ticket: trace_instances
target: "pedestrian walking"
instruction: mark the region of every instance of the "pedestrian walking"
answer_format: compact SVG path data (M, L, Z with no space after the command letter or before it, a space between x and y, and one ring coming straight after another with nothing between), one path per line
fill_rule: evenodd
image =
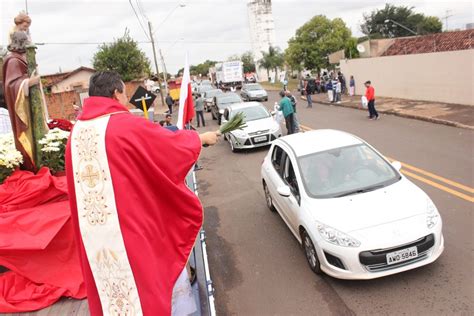
M287 131L287 135L293 134L294 132L294 115L293 107L289 98L286 96L284 91L280 91L279 95L280 95L281 99L279 103L279 106L284 115Z
M173 107L174 101L170 95L171 94L167 93L166 99L165 101L169 109L168 112L170 114L172 114Z
M354 96L355 92L355 80L353 75L351 75L350 78L349 88L349 92L350 96Z
M342 84L340 80L338 78L337 81L335 88L335 102L339 104L340 103L341 103L342 88Z
M294 114L293 112L294 124L294 132L296 133L300 131L298 118L297 117L296 104L297 106L297 99L293 96L289 90L286 90L285 92L286 96L290 99L291 105L292 103Z
M379 116L377 110L376 112L375 103L375 92L370 80L365 82L366 90L365 95L368 101L369 119L373 120L377 120Z
M305 81L304 92L306 96L307 104L307 108L312 108L312 98L311 93L312 95L311 86L309 83L309 75Z
M286 77L285 77L283 81L283 89L285 92L288 88L288 81Z
M199 128L201 124L199 123L202 123L202 126L205 127L204 112L204 101L201 95L202 94L197 94L197 97L195 101L195 106L194 104L196 115L197 127Z

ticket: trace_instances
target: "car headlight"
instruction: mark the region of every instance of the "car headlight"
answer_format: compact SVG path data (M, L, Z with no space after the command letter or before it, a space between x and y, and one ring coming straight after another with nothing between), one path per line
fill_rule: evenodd
M235 130L231 132L235 137L241 138L245 138L247 137L247 133L245 131L241 130Z
M429 229L430 229L437 225L438 222L440 217L439 213L436 207L429 197L427 200L427 211L426 224Z
M337 245L345 247L360 247L360 242L352 237L333 228L324 224L317 222L317 229L322 238L328 242Z

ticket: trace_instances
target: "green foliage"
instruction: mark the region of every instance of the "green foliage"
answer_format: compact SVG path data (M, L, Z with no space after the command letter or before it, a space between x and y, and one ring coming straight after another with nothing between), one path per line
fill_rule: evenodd
M388 4L386 4L384 8L372 11L370 14L364 14L364 21L360 26L363 33L370 36L370 38L375 38L371 35L379 34L382 38L387 38L409 36L414 35L409 31L391 21L394 21L410 29L419 34L424 34L437 33L442 31L442 24L439 18L432 16L426 16L421 13L415 13L413 7L399 6ZM384 22L387 20L392 20L386 23Z
M346 41L346 44L344 49L345 53L345 57L351 59L360 57L359 56L359 52L357 49L358 39L353 37L352 37Z
M215 61L207 60L204 62L194 66L190 66L190 74L193 75L198 75L207 76L209 72L209 68L213 67L217 62Z
M329 67L328 55L341 49L345 49L348 41L351 37L351 33L341 18L336 18L331 20L321 14L314 17L297 30L295 36L288 41L289 45L285 52L285 59L292 69L299 70L303 68L310 69L319 69Z
M237 114L233 116L230 120L221 126L219 130L221 134L225 134L238 129L241 130L247 126L245 122L245 117L243 113L242 112L238 112Z
M98 51L94 55L92 62L95 69L99 71L112 70L117 71L121 76L124 81L128 81L136 79L140 79L145 76L149 76L151 72L150 67L150 62L143 51L139 49L136 42L130 36L128 31L126 30L124 36L116 40L111 44L104 44L100 46Z
M243 69L244 73L251 73L256 71L256 65L255 67L254 57L252 52L249 51L244 53L240 56L240 60L242 61L243 65Z
M258 63L260 68L263 68L267 70L267 74L269 78L269 72L270 70L274 70L276 74L276 78L278 73L278 68L282 67L283 66L285 61L284 57L284 53L281 52L280 48L270 46L268 52L262 51L263 58L258 61Z

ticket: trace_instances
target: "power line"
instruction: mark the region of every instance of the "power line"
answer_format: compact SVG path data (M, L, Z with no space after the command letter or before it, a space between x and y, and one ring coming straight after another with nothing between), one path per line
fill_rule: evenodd
M132 8L133 11L141 27L147 38L147 39L151 40L150 39L147 32L146 31L134 7L131 1L132 0L129 0L129 3Z
M185 41L187 40L179 40L180 43L193 44L250 44L250 41L205 41L197 40L195 41L191 40ZM36 45L97 45L108 44L112 44L115 42L37 42ZM175 40L161 40L160 43L173 43L178 42ZM152 41L136 41L137 44L150 44Z
M139 10L140 13L144 19L144 20L148 22L149 19L148 18L145 13L145 11L142 4L140 0L136 0L137 6Z

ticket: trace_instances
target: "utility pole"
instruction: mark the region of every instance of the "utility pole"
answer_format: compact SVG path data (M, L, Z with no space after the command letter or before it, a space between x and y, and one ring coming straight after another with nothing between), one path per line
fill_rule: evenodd
M164 77L165 88L165 92L168 93L169 91L168 92L167 76L168 76L166 67L164 59L162 53L161 49L159 49L159 52L162 64Z
M446 27L445 31L449 31L448 26L448 18L454 15L450 14L450 12L453 10L446 10L446 14L443 18L445 19Z
M165 103L161 87L161 82L159 74L159 70L158 65L156 52L154 38L152 32L151 22L149 21L148 20L149 33L152 46L153 50L154 61L157 78L160 89L160 95L163 107L165 104Z

